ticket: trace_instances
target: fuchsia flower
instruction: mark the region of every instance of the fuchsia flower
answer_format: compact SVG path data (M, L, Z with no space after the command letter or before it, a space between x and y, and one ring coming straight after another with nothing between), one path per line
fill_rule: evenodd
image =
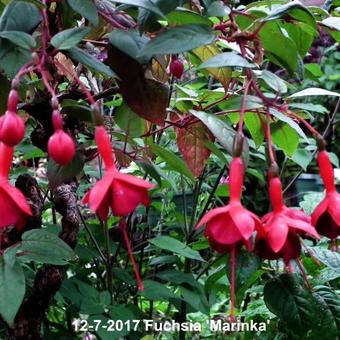
M6 113L0 118L0 141L4 143L8 146L14 146L20 143L24 137L25 133L25 125L23 120L17 113L17 106L19 99L17 91L12 89L9 94L8 100L7 109Z
M31 210L27 202L25 197L21 191L11 185L8 180L8 176L12 161L13 157L13 147L8 146L3 143L0 143L0 229L11 225L15 225L17 229L22 229L28 216L32 216Z
M178 60L176 56L172 56L169 68L171 74L175 77L179 79L182 77L184 71L184 67L181 61Z
M230 201L227 206L214 209L207 213L198 224L196 228L200 228L204 224L206 225L205 234L212 249L219 252L231 252L230 262L231 270L231 290L230 295L231 299L230 316L230 320L234 323L235 287L235 274L236 252L244 243L249 251L251 247L251 237L255 229L261 228L262 224L260 219L254 214L243 207L240 200L242 191L244 169L241 157L233 157L230 166L229 179Z
M72 138L68 134L63 131L63 122L62 117L59 111L54 111L52 115L52 120L55 132L49 139L48 144L48 152L52 159L57 163L64 166L71 162L74 157L75 153L75 144Z
M219 252L229 252L233 246L241 247L244 243L249 251L251 247L251 243L250 239L255 229L256 228L260 228L261 222L257 216L243 207L240 200L241 196L243 180L243 165L241 157L233 157L230 167L229 179L230 191L230 203L226 206L213 209L204 216L198 224L196 228L199 228L206 223L205 235L209 241L211 248Z
M320 235L324 235L333 240L340 236L340 194L336 190L334 178L334 171L330 161L329 156L326 150L318 151L317 159L321 178L323 180L326 192L326 196L319 204L315 209L312 215L312 223Z
M280 177L272 177L269 181L269 193L273 211L267 214L262 218L263 226L257 229L257 234L255 244L255 250L260 258L272 260L282 258L287 266L291 260L300 257L301 247L301 243L298 235L303 236L307 234L318 239L319 239L319 236L315 229L311 224L311 219L302 211L292 209L285 206L283 202L282 187Z
M114 216L126 216L132 212L139 204L146 206L150 204L148 189L154 188L155 185L134 176L121 173L118 170L115 166L109 137L104 127L100 126L96 127L95 138L99 153L104 161L106 172L103 178L97 182L93 188L86 194L83 200L84 203L89 203L90 208L97 213L101 220L106 220L108 215L110 206Z

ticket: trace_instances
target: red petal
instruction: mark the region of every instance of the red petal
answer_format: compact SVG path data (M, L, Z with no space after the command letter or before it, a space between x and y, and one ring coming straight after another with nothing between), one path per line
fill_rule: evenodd
M199 229L202 225L206 224L213 218L221 214L226 214L229 210L230 207L229 206L226 206L217 208L211 210L203 216L201 220L199 222L196 227L196 229Z
M97 126L95 130L95 139L98 149L100 155L105 163L106 169L113 168L114 168L113 154L112 150L111 143L109 136L106 131L106 129L102 126Z
M243 208L241 204L235 204L231 203L231 209L230 207L229 213L235 225L238 229L245 240L249 239L253 233L255 228L255 224L254 220L249 211L248 211L244 208Z
M290 218L297 219L301 220L307 223L311 224L311 217L304 213L303 211L290 208L285 208L284 210L284 214Z
M305 231L305 232L314 237L317 239L319 239L320 238L314 227L310 224L298 219L294 219L287 217L285 217L285 220L289 227Z
M336 192L332 192L334 193L329 194L329 201L328 210L330 214L334 220L336 224L340 227L340 194Z
M327 192L332 192L336 190L335 186L334 177L334 170L331 164L328 153L328 152L324 150L319 152L318 153L317 158L320 174L324 183Z
M115 178L121 181L123 181L132 185L147 189L151 189L155 187L156 185L149 182L143 179L136 177L132 175L125 174L120 172L117 172L115 176Z
M272 219L268 222L267 226L268 230L267 239L268 237L268 243L275 253L279 252L282 248L286 241L289 229L287 224L285 222L284 218L283 218L278 215L274 215Z
M3 143L0 143L0 176L5 178L7 182L7 179L12 163L14 148L8 146Z
M8 181L4 181L1 185L4 190L5 190L12 201L23 213L28 215L31 216L32 214L31 209L27 202L26 198L20 190L12 186Z
M281 181L279 177L274 177L270 179L269 184L269 190L270 198L273 210L275 211L279 211L284 207L282 191L282 186Z
M148 194L146 189L141 187L130 184L117 178L115 178L112 184L111 199L111 207L112 211L115 216L126 216L132 212L140 203L143 204L148 203L148 199L146 197Z
M111 189L111 185L113 181L113 176L114 176L112 172L107 172L101 180L97 181L97 182L85 197L84 196L83 202L86 203L88 202L91 209L96 212L102 204L102 203L108 199L107 195L110 189Z
M317 206L314 210L311 216L312 220L312 225L314 225L315 226L318 220L323 213L327 210L328 204L328 197L326 196Z
M21 208L16 204L8 194L6 190L4 190L1 186L0 191L0 205L1 209L0 220L0 227L8 226L17 224L22 218L25 214ZM26 215L31 215L29 207L28 208L30 213L25 215L28 216ZM26 201L26 199L24 204L28 206Z
M224 215L219 215L209 221L207 225L207 234L212 240L217 242L220 244L231 245L243 240L242 236L239 230L234 223L229 214L222 214Z
M242 159L239 157L234 157L232 160L230 165L229 180L230 200L240 200L241 195L242 191L243 179L243 171L244 173Z

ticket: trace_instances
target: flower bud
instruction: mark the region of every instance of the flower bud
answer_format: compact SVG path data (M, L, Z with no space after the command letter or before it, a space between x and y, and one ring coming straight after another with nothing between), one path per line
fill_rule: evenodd
M184 67L182 63L176 58L173 57L171 61L169 69L170 69L170 73L175 77L179 79L180 78L182 77L184 71Z
M57 163L64 166L71 162L74 157L75 153L75 144L72 138L66 133L62 130L58 130L49 138L48 145L48 152L52 159Z
M0 119L0 141L1 141L8 146L14 146L20 143L24 137L25 133L25 125L23 119L17 115L15 111L7 111Z

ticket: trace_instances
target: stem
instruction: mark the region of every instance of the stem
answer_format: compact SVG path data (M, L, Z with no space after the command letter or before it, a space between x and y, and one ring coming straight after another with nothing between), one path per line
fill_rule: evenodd
M106 253L107 251L106 262L107 280L108 290L110 294L110 300L111 306L113 303L113 283L111 263L111 245L109 231L106 220L105 222L100 223L102 224L104 236L106 244Z
M306 283L306 285L311 292L312 290L312 288L310 284L305 271L301 262L301 260L302 259L298 258L297 257L296 262L301 273L305 283Z
M235 314L234 308L235 304L235 262L236 252L235 245L233 245L231 249L231 256L230 260L231 272L231 288L230 297L231 301L230 312L230 320L231 322L235 322L235 318L234 314Z
M249 90L249 88L251 84L250 80L249 82L247 82L244 89L244 93L242 99L241 105L240 118L239 122L238 131L240 133L242 133L243 129L244 119L246 108L246 100L247 94Z
M92 241L100 256L104 262L104 263L108 261L107 260L100 247L91 230L87 224L83 216L82 215L80 210L78 206L77 207L78 213L83 225L84 226Z
M268 147L268 149L270 161L271 164L275 162L275 157L273 149L272 139L271 137L270 120L270 116L269 107L266 111L266 116L267 120L266 125L266 136Z

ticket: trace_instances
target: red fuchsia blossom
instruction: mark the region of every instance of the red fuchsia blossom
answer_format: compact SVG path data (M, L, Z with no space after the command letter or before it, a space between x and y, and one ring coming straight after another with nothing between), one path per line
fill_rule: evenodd
M184 67L181 61L178 60L176 56L172 56L169 68L171 74L175 77L179 79L182 77L184 71Z
M14 146L20 143L24 137L25 133L25 125L23 120L17 113L17 106L19 99L18 94L16 90L11 90L8 99L7 110L5 114L0 118L0 141L4 143L9 146Z
M238 249L244 243L249 251L251 247L250 239L255 229L261 227L261 221L256 215L243 207L240 200L241 196L243 180L243 163L241 157L236 157L232 159L230 167L229 179L230 197L230 201L227 206L213 209L204 216L198 224L196 228L200 228L204 223L206 226L205 235L209 241L211 247L218 252L229 252L235 245Z
M260 258L272 260L282 258L288 267L290 260L299 258L301 251L301 243L299 237L307 234L315 238L319 239L319 235L311 224L311 218L302 211L289 208L285 206L283 202L282 185L279 177L272 177L269 181L269 193L273 211L267 214L262 218L263 226L257 229L257 234L255 244L255 251Z
M61 115L59 111L54 111L52 117L53 125L56 132L49 138L48 145L48 152L52 159L57 163L64 166L71 162L74 157L75 153L75 144L72 138L68 134L63 131L63 123Z
M324 235L333 240L340 236L340 194L336 190L334 178L334 171L330 161L329 156L326 150L323 150L318 152L317 158L320 174L324 184L326 192L325 198L321 201L312 214L312 223L320 235Z
M12 161L13 157L13 147L8 146L3 143L0 143L0 229L14 224L17 229L21 229L25 224L27 217L32 215L31 210L28 204L24 195L16 188L11 185L8 180L8 176Z
M94 187L86 194L83 200L84 203L88 203L91 209L96 212L101 220L106 220L109 212L110 206L114 216L127 216L140 204L147 206L150 204L150 199L148 193L148 189L154 188L156 186L144 180L131 175L124 174L118 171L114 164L113 154L109 137L104 127L98 125L95 132L95 138L99 153L101 156L104 162L106 170L104 177L96 183Z
M231 268L231 296L230 319L234 323L235 273L236 252L244 243L249 251L251 247L251 237L255 229L261 228L262 224L260 219L254 214L243 207L240 200L242 191L244 169L241 157L233 157L230 165L229 178L230 201L227 206L214 209L207 213L198 224L196 228L200 228L204 224L206 225L205 234L212 249L218 252L231 252L230 264Z

